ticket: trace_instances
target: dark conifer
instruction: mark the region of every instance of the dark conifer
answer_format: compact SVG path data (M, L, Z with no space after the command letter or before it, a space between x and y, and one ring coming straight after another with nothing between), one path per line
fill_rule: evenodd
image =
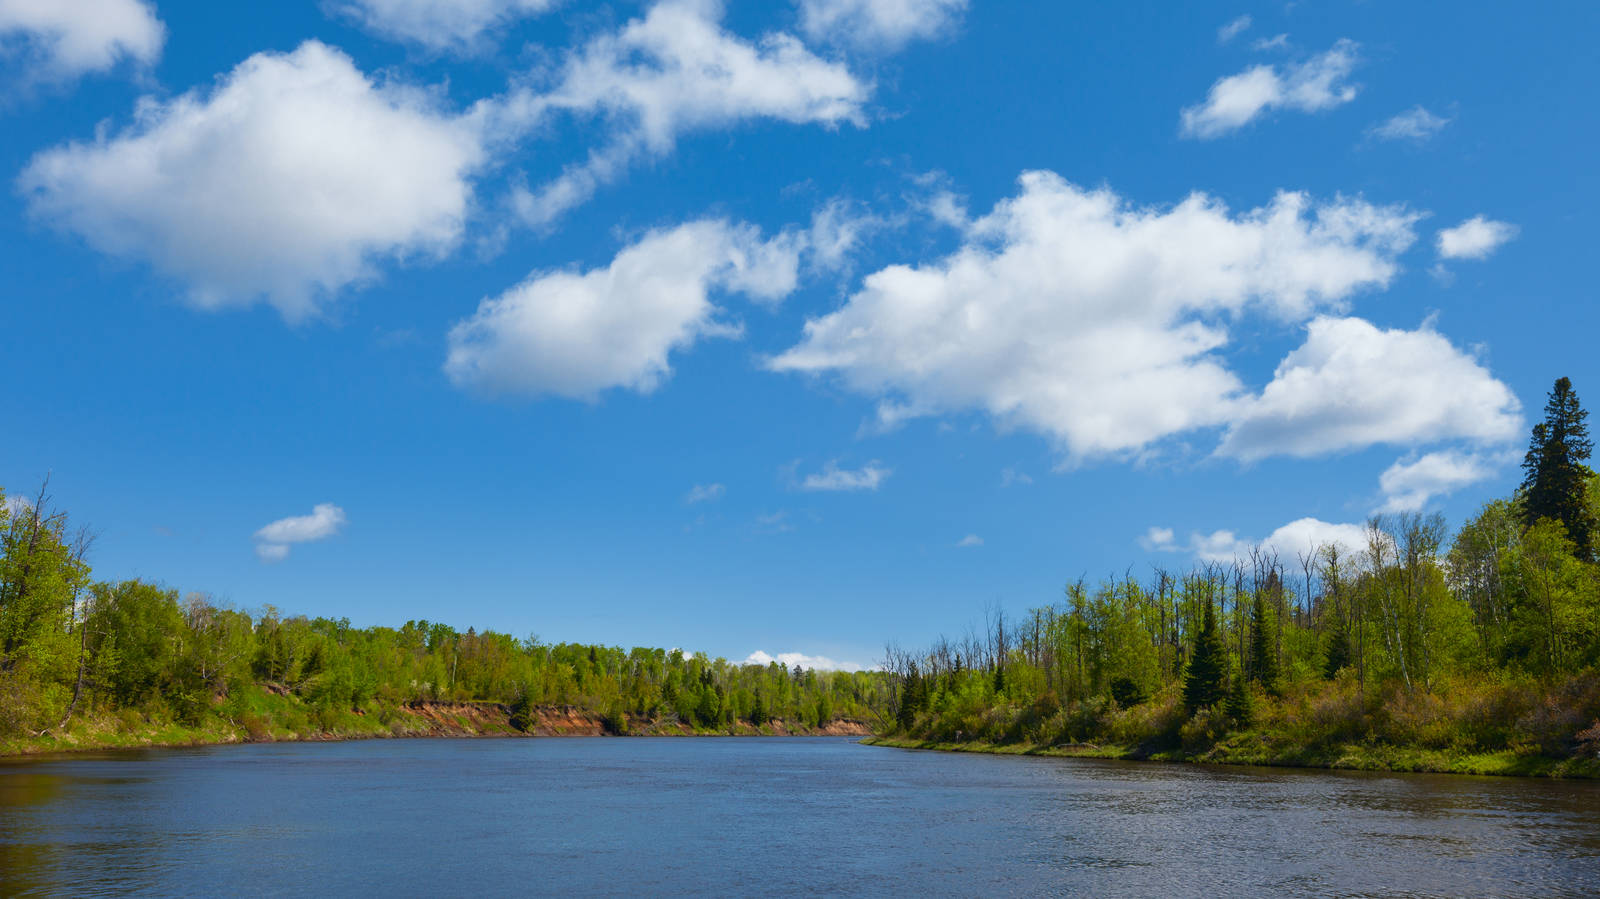
M1252 604L1250 622L1250 638L1249 679L1259 683L1270 692L1276 691L1278 679L1277 660L1266 617L1266 604L1261 592L1257 591Z
M1216 628L1214 612L1211 603L1207 602L1204 612L1202 628L1196 639L1192 657L1185 676L1183 696L1185 706L1191 715L1201 709L1216 705L1224 696L1226 673L1225 651Z
M1587 411L1582 408L1568 378L1562 377L1556 381L1547 401L1544 420L1534 426L1523 465L1525 476L1520 489L1525 524L1530 526L1545 518L1560 521L1581 558L1592 558L1594 521L1587 500L1588 479L1593 474L1585 463L1594 449L1586 425Z

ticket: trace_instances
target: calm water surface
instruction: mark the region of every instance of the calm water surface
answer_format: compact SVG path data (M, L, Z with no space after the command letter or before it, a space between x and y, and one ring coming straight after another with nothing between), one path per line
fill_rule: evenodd
M1600 896L1600 784L1424 776L1393 776L923 753L861 746L845 739L660 739L410 740L166 750L0 764L0 894L44 895L501 894L758 894L1193 896Z

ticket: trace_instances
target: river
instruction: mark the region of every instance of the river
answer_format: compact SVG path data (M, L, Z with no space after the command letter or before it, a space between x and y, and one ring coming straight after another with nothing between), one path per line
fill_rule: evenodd
M0 893L11 895L549 894L572 895L751 894L1193 896L1600 896L1600 783L1321 772L932 753L863 746L839 737L393 740L153 750L0 762Z

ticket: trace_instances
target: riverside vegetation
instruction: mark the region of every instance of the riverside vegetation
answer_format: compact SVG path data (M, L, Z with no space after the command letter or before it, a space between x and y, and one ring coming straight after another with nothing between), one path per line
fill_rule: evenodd
M887 701L888 679L878 672L825 672L771 665L743 665L674 650L549 643L419 620L392 627L353 628L347 619L286 617L270 606L254 615L144 581L94 582L86 558L91 539L84 530L73 531L42 488L30 502L7 502L0 493L0 755L90 747L434 734L648 734L865 733Z
M1466 773L1600 777L1600 572L1595 536L1600 480L1585 463L1592 451L1584 411L1566 378L1557 381L1524 461L1525 478L1515 497L1489 502L1448 541L1443 518L1412 513L1370 518L1362 546L1313 545L1289 560L1262 546L1231 563L1068 585L1063 600L1014 620L994 610L984 631L913 653L891 647L879 672L821 672L734 663L671 650L556 644L414 620L399 628L355 628L343 619L285 617L269 607L253 615L143 581L94 582L85 560L90 540L50 507L43 488L31 502L0 502L0 754L94 746L449 733L862 733L871 725L880 744L984 751Z
M1595 533L1600 481L1586 464L1592 450L1584 412L1567 378L1557 380L1524 461L1525 479L1514 497L1489 502L1449 540L1442 517L1412 513L1376 516L1366 523L1363 546L1310 545L1290 559L1262 546L1230 564L1210 563L1181 574L1155 569L1146 581L1124 574L1091 587L1082 581L1068 585L1061 601L1015 620L991 611L984 632L912 653L891 647L883 667L895 676L891 727L875 741L889 745L985 751L1441 772L1597 777L1600 773L1600 578Z

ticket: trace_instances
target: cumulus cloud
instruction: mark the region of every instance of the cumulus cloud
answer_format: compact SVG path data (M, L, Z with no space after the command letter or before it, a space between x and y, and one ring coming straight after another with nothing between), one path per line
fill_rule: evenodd
M854 671L869 670L871 666L865 666L854 662L840 661L824 656L792 652L783 652L772 654L762 650L757 650L745 658L740 664L751 665L768 666L775 662L790 670L797 665L803 669L822 671Z
M1255 309L1280 320L1301 320L1321 308L1339 308L1356 290L1386 286L1397 270L1394 257L1412 242L1414 213L1347 199L1317 205L1302 194L1282 193L1266 207L1235 215L1215 199L1197 193L1168 209L1132 208L1108 189L1084 190L1047 171L1023 174L1020 194L966 225L963 246L942 259L920 266L892 265L869 275L841 309L807 322L801 342L767 363L772 370L836 375L850 389L881 399L880 417L891 420L970 409L986 410L999 424L1049 434L1073 460L1135 451L1172 434L1227 423L1246 399L1241 382L1215 353L1229 338L1221 317Z
M343 53L311 40L290 54L262 53L248 58L210 90L194 90L171 100L143 99L132 124L115 135L53 148L36 155L18 179L33 215L73 232L104 253L150 261L157 270L187 282L191 303L208 310L266 300L288 320L305 319L339 288L372 276L379 259L440 256L456 246L472 197L467 178L484 160L479 135L461 119L439 111L428 94L399 85L373 83Z
M1283 359L1263 393L1245 403L1225 435L1217 453L1250 461L1277 454L1308 457L1379 444L1414 445L1462 438L1481 444L1499 444L1515 438L1521 430L1520 404L1507 386L1493 377L1483 365L1426 325L1418 330L1382 329L1362 319L1322 316L1309 323L1306 342Z
M137 0L0 0L0 59L14 57L29 69L29 76L42 80L61 80L110 69L125 59L143 65L153 64L159 57L167 32L151 4Z
M389 38L418 44L434 50L468 50L479 44L484 35L518 19L543 13L557 4L558 0L350 0L333 4L336 11L354 19L373 32Z
M1217 43L1227 43L1251 27L1252 23L1252 16L1245 14L1237 17L1219 28L1217 32Z
M801 29L811 40L893 51L913 40L936 37L954 26L967 6L967 0L799 0Z
M524 90L513 93L491 116L496 128L516 133L536 127L558 112L601 117L610 126L611 136L554 180L534 190L520 189L512 200L527 223L544 227L588 199L602 185L618 179L640 156L666 154L683 133L758 119L831 126L846 122L865 126L863 106L872 89L841 64L816 57L793 35L772 32L753 44L719 27L720 5L710 0L664 0L617 32L597 37L565 58L549 91Z
M859 469L840 469L835 462L831 461L824 466L823 470L806 476L799 484L800 489L808 491L876 491L883 481L891 474L893 470L883 467L875 460Z
M316 504L309 515L287 517L270 523L259 529L254 535L256 555L264 562L278 562L288 557L292 544L320 541L337 534L347 521L343 508L331 503Z
M1502 245L1515 237L1519 230L1515 225L1488 219L1479 214L1454 227L1440 230L1437 235L1436 246L1440 259L1456 259L1479 260L1487 258Z
M1368 137L1376 140L1425 142L1445 127L1452 120L1433 114L1420 105L1396 115L1385 121L1369 128L1367 132Z
M1241 538L1232 530L1217 530L1210 533L1192 532L1186 542L1178 543L1171 528L1151 527L1138 542L1149 551L1185 552L1204 562L1228 562L1248 558L1252 550L1257 548L1269 554L1276 553L1280 559L1290 560L1326 545L1338 545L1343 555L1354 556L1367 546L1367 529L1361 525L1345 523L1329 523L1313 517L1305 517L1283 525L1261 540Z
M799 254L798 241L783 235L764 241L756 227L720 220L701 220L650 232L617 254L608 265L586 271L538 271L497 297L484 299L473 316L456 324L449 333L445 372L456 385L491 393L546 394L586 400L613 386L649 393L671 375L670 355L704 338L738 336L740 328L720 319L713 293L738 293L760 300L776 300L795 289Z
M719 482L701 485L694 485L685 498L685 502L690 505L705 502L713 502L720 499L725 494L725 486Z
M974 534L968 534L955 544L959 548L965 548L978 547L984 545L984 540L981 536Z
M1329 109L1353 101L1359 89L1345 81L1358 62L1358 45L1348 40L1340 40L1329 50L1302 63L1285 66L1259 65L1219 80L1212 86L1204 102L1184 109L1181 114L1181 135L1208 140L1237 130L1264 113L1279 109L1313 112Z
M1480 453L1448 450L1428 453L1419 457L1413 454L1397 461L1380 475L1380 489L1385 496L1379 512L1408 512L1421 510L1433 497L1447 495L1457 489L1492 477L1502 459Z

